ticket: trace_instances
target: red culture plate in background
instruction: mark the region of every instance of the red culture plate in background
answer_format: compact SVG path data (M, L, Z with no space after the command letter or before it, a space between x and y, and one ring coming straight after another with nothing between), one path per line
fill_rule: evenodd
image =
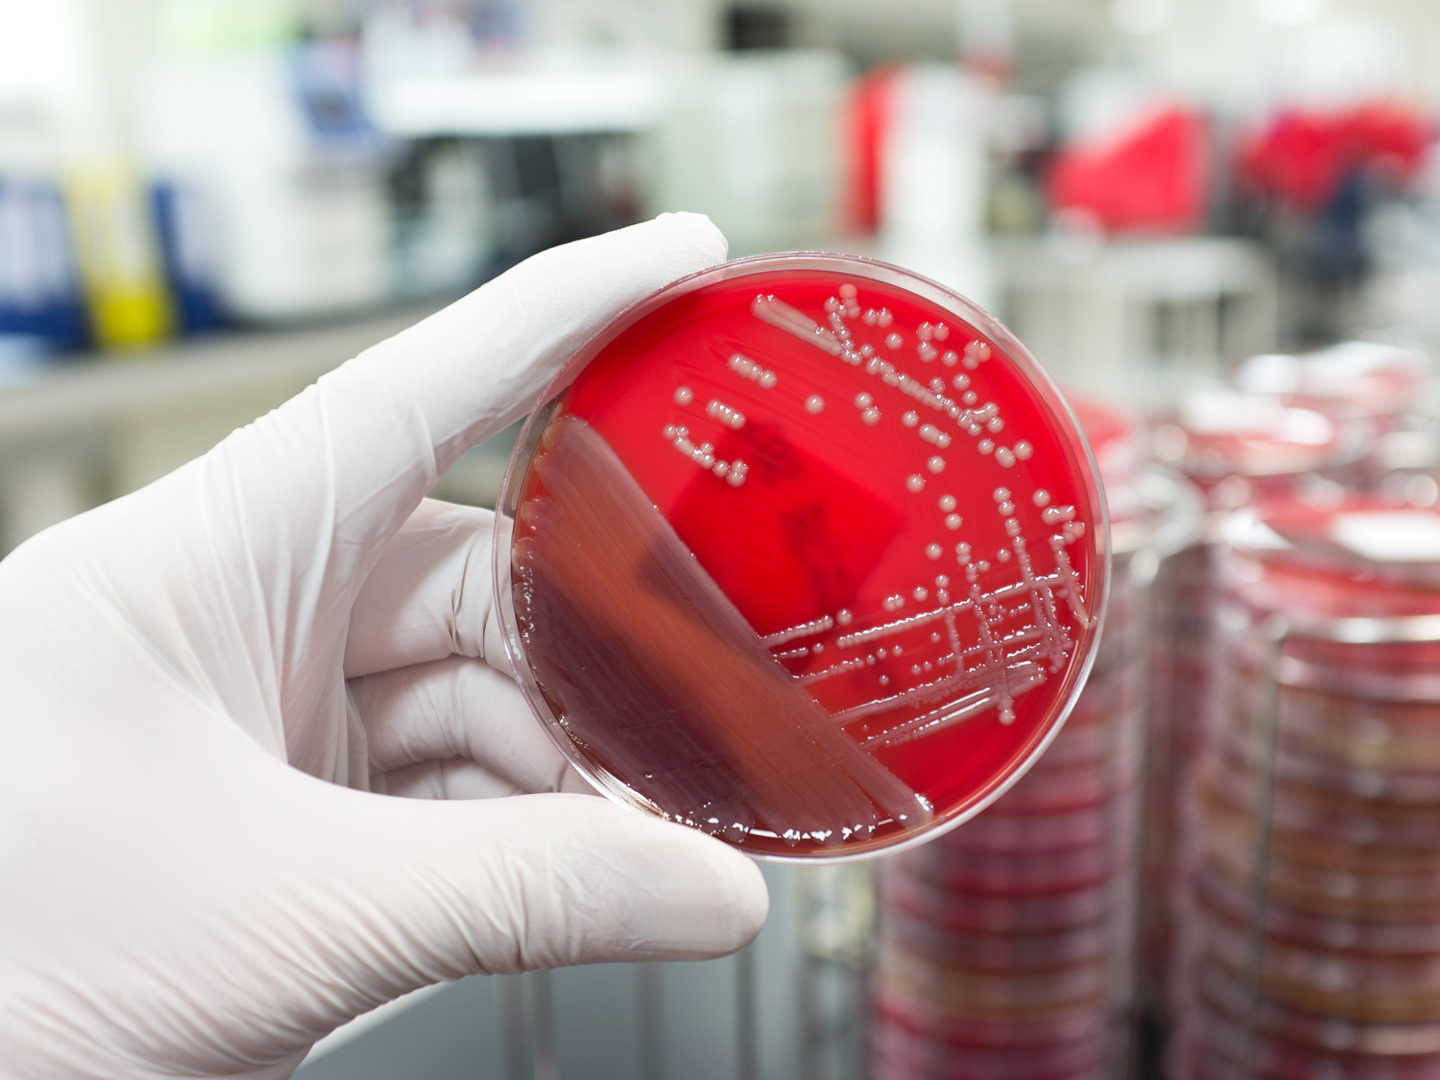
M876 853L966 820L1010 786L1048 744L1076 699L1095 652L1110 572L1105 514L1088 448L1058 389L1001 324L941 286L881 263L850 257L803 255L741 259L677 282L625 312L575 354L525 426L508 471L497 517L496 574L507 647L531 704L576 768L617 801L699 827L761 857L834 857Z
M881 1027L898 1026L913 1037L940 1040L953 1048L1014 1049L1051 1044L1086 1044L1103 1046L1111 1020L1105 1008L1087 1004L1022 1015L989 1013L970 1017L942 1013L926 998L918 998L882 988L876 994L875 1013Z
M1071 930L1103 921L1115 911L1115 890L1103 885L1051 894L1017 896L954 893L935 883L931 875L922 876L912 868L904 867L882 879L883 905L891 918L898 913L908 920L925 922L948 934L984 934L998 936L1022 936Z
M1256 559L1263 569L1257 580L1236 581L1248 601L1283 612L1330 618L1358 617L1391 618L1440 614L1440 511L1400 503L1381 495L1346 492L1320 505L1294 496L1271 498L1228 519L1226 540L1247 559ZM1430 640L1346 641L1317 646L1329 654L1324 664L1351 662L1366 670L1392 655L1394 665L1406 667L1430 661L1440 667L1440 644ZM1246 566L1238 563L1244 578Z

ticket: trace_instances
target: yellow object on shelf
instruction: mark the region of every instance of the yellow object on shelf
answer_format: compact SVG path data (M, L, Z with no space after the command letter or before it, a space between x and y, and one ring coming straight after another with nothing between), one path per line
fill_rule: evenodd
M169 335L171 319L154 229L141 183L132 170L120 162L79 167L68 176L66 187L78 255L97 344L103 348L118 349L145 346Z

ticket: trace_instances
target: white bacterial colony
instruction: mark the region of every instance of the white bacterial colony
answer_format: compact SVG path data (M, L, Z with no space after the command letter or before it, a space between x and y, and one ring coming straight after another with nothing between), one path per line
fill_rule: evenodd
M727 367L732 371L751 381L756 383L763 389L772 389L778 384L778 377L774 372L763 368L760 364L737 352L731 356L727 362Z
M742 413L716 399L711 399L706 408L706 412L709 417L722 423L733 430L738 430L744 426L745 418Z
M873 426L881 420L881 412L874 404L874 398L868 393L862 392L854 398L854 406L859 410L862 421L869 426Z
M715 456L713 443L708 442L696 443L691 439L689 429L685 425L666 424L661 434L680 453L694 462L701 468L711 472L734 488L742 486L748 473L748 466L742 459L728 462Z

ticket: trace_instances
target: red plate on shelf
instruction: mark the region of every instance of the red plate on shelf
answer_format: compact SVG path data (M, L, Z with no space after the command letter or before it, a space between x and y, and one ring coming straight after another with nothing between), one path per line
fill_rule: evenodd
M1291 476L1357 461L1366 448L1368 431L1362 423L1339 419L1314 410L1287 406L1277 397L1216 388L1187 394L1171 417L1155 431L1156 456L1204 485L1235 475L1257 478Z
M1106 518L1089 449L1061 395L1023 346L993 318L938 285L888 265L846 256L791 255L738 260L674 283L622 314L576 353L527 422L508 468L497 517L496 580L508 651L532 706L575 766L611 798L711 832L758 856L807 858L870 854L929 835L974 815L1016 780L1052 740L1079 692L1093 657L1109 576Z
M916 868L904 868L884 874L881 887L882 905L890 915L900 911L908 919L927 922L950 934L1023 935L1070 930L1102 921L1114 912L1116 904L1115 888L1104 885L1052 894L1016 896L952 893L934 882L932 875L916 873Z
M955 1042L937 1037L931 1030L914 1031L913 1025L891 1013L882 1013L874 1039L873 1075L879 1080L918 1077L942 1077L946 1080L1082 1080L1100 1075L1107 1048L1104 1029L1083 1039L1063 1041L1039 1041L1032 1038L1014 1040L1013 1044L994 1046L981 1042Z
M1416 507L1373 494L1343 493L1321 503L1293 497L1274 498L1226 520L1226 540L1247 559L1260 564L1258 580L1244 560L1230 574L1246 599L1257 605L1286 613L1331 618L1355 617L1390 618L1440 614L1440 510ZM1354 639L1329 644L1322 664L1350 661L1365 670L1391 657L1390 666L1408 669L1430 664L1440 671L1440 646L1429 640Z
M946 1015L935 1010L928 1001L890 992L881 986L875 996L875 1015L879 1031L902 1032L911 1039L932 1041L935 1050L1023 1052L1027 1048L1093 1046L1097 1053L1108 1041L1110 1024L1104 1007L1080 1006L1029 1015L982 1014L971 1017ZM1002 1070L996 1076L1009 1080L1011 1074Z

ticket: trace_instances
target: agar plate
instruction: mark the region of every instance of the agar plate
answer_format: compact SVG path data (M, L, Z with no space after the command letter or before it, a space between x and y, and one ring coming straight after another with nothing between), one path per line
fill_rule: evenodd
M531 705L574 766L616 801L703 829L761 858L833 858L873 854L928 836L973 816L1014 782L1048 745L1076 699L1093 658L1110 576L1105 511L1088 446L1062 396L1022 345L994 319L944 288L891 266L849 256L789 255L737 260L674 283L624 312L576 352L530 417L510 461L497 515L496 582L507 649Z

